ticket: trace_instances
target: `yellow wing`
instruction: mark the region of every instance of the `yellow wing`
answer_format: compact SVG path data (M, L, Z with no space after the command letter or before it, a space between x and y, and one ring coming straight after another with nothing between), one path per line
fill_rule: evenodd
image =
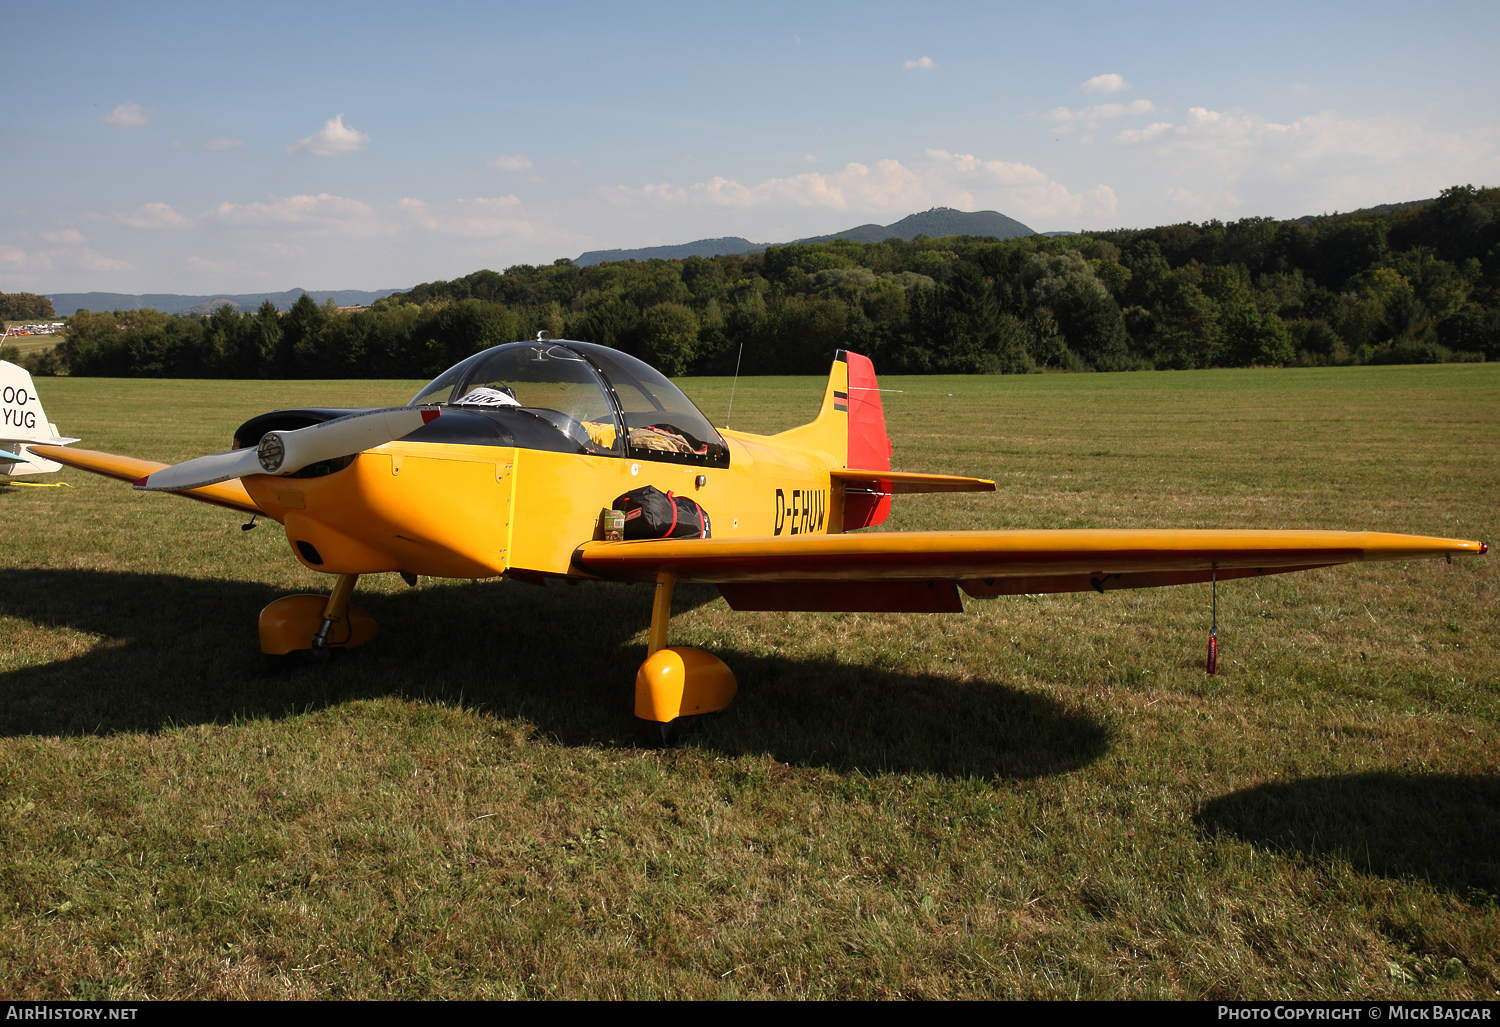
M1023 530L1019 531L875 533L778 538L585 543L575 553L574 562L583 572L618 580L651 580L664 573L678 580L716 583L734 609L869 612L956 612L962 608L956 587L976 596L1150 587L1281 573L1350 562L1415 559L1485 553L1488 545L1476 541L1372 532L1222 530Z
M95 451L33 444L29 449L61 464L132 483L172 465ZM237 478L220 483L173 493L204 502L254 514L264 513L251 498Z

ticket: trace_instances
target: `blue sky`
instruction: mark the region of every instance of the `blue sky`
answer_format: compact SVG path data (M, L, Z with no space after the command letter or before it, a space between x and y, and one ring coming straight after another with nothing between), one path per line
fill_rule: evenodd
M1500 184L1500 5L1490 4L780 4L391 4L119 5L27 2L8 7L0 90L0 291L228 292L390 287L607 249L730 235L771 242L893 220L934 205L999 210L1041 231L1316 213L1434 195L1452 183Z

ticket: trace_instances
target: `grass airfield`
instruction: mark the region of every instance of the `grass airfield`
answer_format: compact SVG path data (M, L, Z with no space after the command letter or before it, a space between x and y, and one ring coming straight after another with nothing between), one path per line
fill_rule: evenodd
M65 488L0 487L0 991L21 998L613 997L1496 998L1500 989L1500 558L1335 568L1220 587L1220 676L1204 676L1209 587L966 601L964 615L732 614L712 589L679 587L671 641L720 654L740 679L737 702L675 750L640 749L630 701L651 613L649 588L364 578L355 599L382 624L378 641L326 667L276 676L260 670L254 618L274 597L328 586L294 561L275 522L241 533L244 516L64 470ZM882 379L895 468L994 477L997 495L898 497L889 528L1134 527L1345 527L1500 540L1500 366ZM84 447L173 461L221 449L244 418L278 406L404 403L421 383L116 381L39 379L48 416ZM822 381L764 378L738 382L732 426L772 432L811 419ZM681 383L722 424L729 380Z

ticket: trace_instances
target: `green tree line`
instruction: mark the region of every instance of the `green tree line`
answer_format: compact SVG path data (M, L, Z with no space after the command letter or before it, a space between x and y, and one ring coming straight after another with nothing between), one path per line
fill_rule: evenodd
M1266 218L1000 241L963 236L865 244L849 241L771 247L759 255L574 265L569 259L427 283L357 312L319 306L305 295L284 314L267 303L254 313L222 308L207 317L175 317L148 310L75 314L51 368L79 375L198 377L427 377L480 349L540 332L613 346L641 357L672 374L785 374L822 373L839 347L865 353L886 373L1017 373L1040 369L1097 370L1433 362L1500 358L1500 188L1453 187L1419 207L1279 222Z
M35 319L49 319L55 316L53 305L48 297L22 292L8 294L0 293L0 320L12 320L23 321Z

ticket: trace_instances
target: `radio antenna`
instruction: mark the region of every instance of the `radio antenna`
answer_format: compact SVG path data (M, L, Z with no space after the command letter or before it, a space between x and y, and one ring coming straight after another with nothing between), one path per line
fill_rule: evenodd
M743 340L739 347L737 357L736 368L731 390L731 396L729 402L729 407L726 413L725 428L729 429L729 423L735 391L737 387L737 379L740 371L740 367L743 351Z

